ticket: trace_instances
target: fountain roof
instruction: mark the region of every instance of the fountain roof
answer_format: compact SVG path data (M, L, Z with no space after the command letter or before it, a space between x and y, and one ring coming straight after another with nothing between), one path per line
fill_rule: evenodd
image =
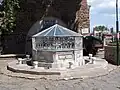
M56 36L54 37L61 36L82 36L80 34L73 31L64 27L57 24L56 24L52 26L34 35L33 36L33 37L37 37L41 36L39 37L44 36Z

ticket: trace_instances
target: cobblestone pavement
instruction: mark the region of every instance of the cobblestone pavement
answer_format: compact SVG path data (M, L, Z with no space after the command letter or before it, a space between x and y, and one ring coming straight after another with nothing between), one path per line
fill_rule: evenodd
M2 74L0 74L0 90L120 90L120 68L118 67L117 69L111 72L107 75L93 78L83 79L85 80L80 79L72 80L66 80L68 81L62 80L57 81L41 79L37 80L31 80L22 78L18 78L6 76ZM5 62L9 61L7 60L0 60L0 67L1 69L4 65L5 67Z

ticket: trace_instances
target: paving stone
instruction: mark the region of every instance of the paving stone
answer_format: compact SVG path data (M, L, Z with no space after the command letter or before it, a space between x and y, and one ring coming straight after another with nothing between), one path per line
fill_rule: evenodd
M118 67L118 68L114 70L107 75L91 78L83 79L84 80L80 79L68 80L67 81L63 80L48 80L44 79L32 80L21 78L11 77L4 75L0 74L0 90L120 90L120 67ZM7 61L4 62L0 61L0 68L2 68L7 64L1 64L4 63Z

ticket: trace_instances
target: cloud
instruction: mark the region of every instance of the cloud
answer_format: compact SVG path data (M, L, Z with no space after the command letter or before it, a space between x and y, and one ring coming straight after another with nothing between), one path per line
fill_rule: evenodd
M115 15L115 10L116 4L115 0L88 0L88 4L91 5L91 13L94 14L101 14L106 15L104 14L108 15L113 16L114 13ZM119 14L120 12L120 0L118 3L119 9Z
M92 6L92 7L96 7L98 5L103 1L105 0L88 0L88 2L87 0L88 4Z
M116 4L116 2L112 0L110 1L107 0L103 2L99 4L98 3L98 8L115 8Z
M116 0L88 0L88 4L91 5L90 12L90 20L91 30L92 28L93 27L97 25L105 25L109 27L114 27L115 30L116 25L114 24L116 24L115 20L116 22ZM120 19L120 0L118 0L119 2L118 1L119 16L119 21Z

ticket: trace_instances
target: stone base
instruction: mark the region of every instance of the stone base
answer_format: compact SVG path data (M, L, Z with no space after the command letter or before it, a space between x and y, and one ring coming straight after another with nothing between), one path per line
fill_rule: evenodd
M80 60L81 62L65 61L55 62L51 63L39 62L38 63L38 67L42 67L48 69L57 69L66 68L64 69L74 68L84 65L85 65L84 62L84 60Z
M7 69L11 71L15 72L15 74L11 74L11 75L15 76L24 77L29 77L34 79L43 78L43 77L49 79L63 79L67 78L69 79L73 78L71 79L78 78L85 78L86 76L90 77L92 74L93 76L101 74L101 71L103 74L105 69L106 71L108 63L103 59L101 59L97 58L95 62L95 64L90 64L78 67L71 69L62 68L58 69L46 69L42 67L34 68L31 67L33 66L29 66L25 64L18 65L17 62L18 61L13 61L9 63L8 64ZM10 71L9 75L10 73L11 73Z

